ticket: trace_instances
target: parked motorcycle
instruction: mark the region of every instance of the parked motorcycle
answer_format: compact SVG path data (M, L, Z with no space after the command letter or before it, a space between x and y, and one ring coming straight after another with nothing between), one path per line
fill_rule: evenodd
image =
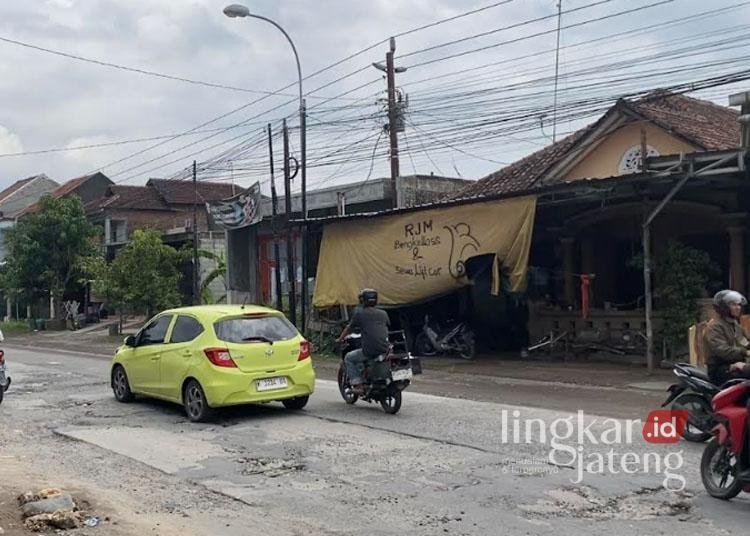
M368 403L379 402L384 411L389 414L394 414L398 412L402 403L402 391L409 386L414 375L422 374L421 361L406 351L406 344L403 332L393 332L388 336L391 340L388 353L366 361L363 378L364 382L364 394L361 398ZM360 396L353 391L347 374L344 359L347 353L361 347L361 334L351 334L344 339L341 352L341 361L338 372L338 385L342 397L347 404L355 404ZM400 337L400 340L393 341L393 337Z
M724 500L732 499L742 491L750 493L750 434L748 434L748 421L750 417L750 381L742 380L732 380L733 385L723 390L713 398L712 405L714 412L713 438L708 442L701 459L701 477L705 488L711 496Z
M679 379L678 383L671 385L668 390L670 394L662 406L671 409L688 411L688 419L683 432L683 438L692 442L704 442L713 435L711 431L713 425L711 400L724 388L714 385L704 371L687 363L678 363L673 366L673 372Z
M453 326L443 326L434 321L431 322L429 315L426 315L422 330L416 337L414 343L414 352L420 356L433 356L439 354L456 353L464 359L473 359L476 355L476 345L474 333L465 322L460 322Z

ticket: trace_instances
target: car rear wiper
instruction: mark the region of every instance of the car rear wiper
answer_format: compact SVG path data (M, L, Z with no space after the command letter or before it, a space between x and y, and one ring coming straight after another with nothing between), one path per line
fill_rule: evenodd
M250 336L252 337L247 337L242 339L243 342L264 342L272 345L274 341L262 336Z

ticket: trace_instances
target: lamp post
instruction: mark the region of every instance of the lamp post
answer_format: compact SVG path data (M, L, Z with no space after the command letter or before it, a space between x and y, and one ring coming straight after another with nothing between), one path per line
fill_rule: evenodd
M302 253L302 283L301 318L302 329L304 333L306 320L307 292L308 292L307 277L308 270L307 261L307 221L306 176L306 105L303 96L301 67L298 52L290 36L278 23L266 17L251 13L247 7L239 4L233 4L226 7L223 11L225 15L231 18L248 17L259 19L268 22L281 31L289 43L294 54L297 68L299 99L301 171L301 197L302 205L301 209L303 222ZM286 255L293 255L289 250ZM289 274L291 278L296 274ZM287 214L288 218L292 214Z

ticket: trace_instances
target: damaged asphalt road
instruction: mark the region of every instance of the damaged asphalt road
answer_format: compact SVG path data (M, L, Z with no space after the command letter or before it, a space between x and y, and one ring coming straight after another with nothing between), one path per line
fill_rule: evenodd
M217 423L198 425L187 422L180 407L144 400L126 406L116 403L108 386L108 361L46 351L13 350L8 356L15 384L0 408L0 470L49 484L86 489L112 508L112 517L155 534L247 535L272 533L281 535L354 534L479 535L498 534L628 534L745 534L750 505L747 497L724 503L704 495L697 470L703 446L683 442L670 446L647 445L637 432L630 445L586 445L580 456L599 475L548 461L551 445L528 439L522 427L516 445L508 424L537 418L548 424L572 415L561 411L440 397L406 391L401 413L388 417L377 405L344 405L334 383L322 381L305 411L289 412L279 404L237 408L221 412ZM585 421L590 437L600 437L613 421ZM670 486L684 478L686 488L677 494L664 489L665 471L671 472ZM619 462L626 453L633 473L624 475ZM564 446L576 451L578 430ZM558 450L556 460L570 460L565 448ZM663 464L670 454L672 472ZM27 487L10 479L10 486ZM612 475L608 463L619 473Z

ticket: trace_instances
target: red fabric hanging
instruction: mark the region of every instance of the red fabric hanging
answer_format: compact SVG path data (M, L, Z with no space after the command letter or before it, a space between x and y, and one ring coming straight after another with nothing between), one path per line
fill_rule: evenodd
M581 301L582 319L588 319L590 308L590 287L591 279L590 275L580 274L581 288Z

